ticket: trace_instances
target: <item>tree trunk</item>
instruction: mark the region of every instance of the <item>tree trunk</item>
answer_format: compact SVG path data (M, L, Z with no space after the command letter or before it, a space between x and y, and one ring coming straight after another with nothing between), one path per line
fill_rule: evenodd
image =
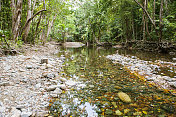
M1 0L0 1L0 12L1 10Z
M145 21L145 14L143 12L143 19L142 17L143 23L143 39L144 43L146 40L145 29L146 29L145 26L146 22Z
M135 35L135 30L134 19L132 17L132 28L133 36L133 40L136 40Z
M46 41L45 32L45 28L44 26L42 33L43 45L45 45ZM46 9L46 7L45 0L43 0L43 8ZM43 16L45 20L45 25L47 23L45 14L43 14Z
M35 44L35 39L37 35L38 32L38 28L41 20L42 14L41 12L39 19L39 20L36 27L35 34L33 40L33 44Z
M23 32L26 28L29 22L30 24L31 20L39 14L44 11L47 11L44 9L37 12L37 13L33 15L30 19L27 20L23 28L22 29L20 34L24 33Z
M22 4L23 0L18 0L17 3L18 4L15 4L15 0L11 0L12 14L12 30L13 38L12 36L13 40L17 40L18 38L20 25L22 10Z
M47 36L48 39L50 33L53 26L54 21L56 18L57 14L55 14L55 15L52 20L52 21L48 23L48 27Z
M153 20L155 23L155 9L156 5L154 4L156 4L156 0L154 0L153 3ZM151 30L152 32L153 29L153 24Z
M23 40L26 44L27 40L26 40L30 30L31 20L27 25L24 31L23 38ZM31 18L32 14L31 7L31 0L28 0L28 4L27 15L27 20L25 21L27 21Z
M160 32L160 36L158 42L159 40L159 44L160 43L162 39L162 35L163 23L163 18L162 20L163 12L163 0L161 0L160 11L160 15L159 16L160 20L159 24L160 30L159 28Z
M146 30L149 37L150 38L151 37L149 31L148 21L148 17L146 17ZM146 11L148 8L148 0L146 0Z

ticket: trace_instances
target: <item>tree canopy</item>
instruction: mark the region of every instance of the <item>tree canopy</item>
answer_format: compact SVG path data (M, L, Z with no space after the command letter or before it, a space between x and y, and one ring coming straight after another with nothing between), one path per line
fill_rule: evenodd
M33 44L41 42L44 44L47 41L52 40L56 40L61 42L70 41L81 41L87 43L100 44L104 42L114 44L118 42L122 42L126 43L132 41L144 41L142 42L151 41L156 42L167 41L172 42L176 41L176 0L157 0L159 1L151 0L75 0L10 0L4 0L0 2L0 44L4 43L4 36L7 41L13 40L15 44L16 43L33 43Z

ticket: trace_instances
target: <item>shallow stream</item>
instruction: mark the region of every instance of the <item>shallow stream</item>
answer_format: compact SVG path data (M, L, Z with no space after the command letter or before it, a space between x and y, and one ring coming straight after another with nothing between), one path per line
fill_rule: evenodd
M63 91L59 98L51 100L49 109L52 116L79 117L102 117L125 116L134 116L159 117L172 116L176 115L176 96L173 95L166 91L158 89L158 88L141 80L131 73L125 69L119 64L113 64L111 60L106 59L106 56L116 53L117 50L112 48L89 48L83 47L85 48L65 49L57 55L65 57L65 63L64 71L59 74L66 78L76 82L76 84L67 91ZM131 98L132 102L128 103L123 102L118 96L118 92L123 92L127 94ZM118 53L133 56L141 56L141 59L147 59L146 54L138 53L138 55L130 54L124 50L122 50ZM148 54L150 60L151 59L156 60L157 58L156 54L152 55ZM171 58L164 57L163 59L166 60L171 61Z

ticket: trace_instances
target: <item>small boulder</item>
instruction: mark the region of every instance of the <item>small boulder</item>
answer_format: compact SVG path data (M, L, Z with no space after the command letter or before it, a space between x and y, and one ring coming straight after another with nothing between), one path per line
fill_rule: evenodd
M131 102L131 98L125 93L124 92L120 92L119 91L118 96L122 101L126 103L130 103Z
M66 42L62 44L64 47L69 48L78 48L83 46L86 45L80 42Z

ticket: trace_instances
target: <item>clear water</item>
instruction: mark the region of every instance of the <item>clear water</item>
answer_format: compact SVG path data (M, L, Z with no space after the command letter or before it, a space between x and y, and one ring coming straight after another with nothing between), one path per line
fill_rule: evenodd
M68 91L64 91L59 98L55 99L54 98L50 101L51 103L49 108L51 116L68 117L102 117L125 116L136 116L157 117L172 116L176 115L176 97L168 92L163 90L160 90L154 86L137 78L137 77L127 71L120 65L114 65L111 61L106 59L105 57L112 54L116 53L116 49L110 48L96 48L94 47L90 48L84 47L82 48L69 49L65 49L57 56L63 55L66 57L64 71L59 74L68 79L69 79L79 83L77 86L73 87ZM117 95L121 91L127 94L131 98L132 102L128 103L121 101ZM119 52L123 55L123 52L128 53L124 51Z

